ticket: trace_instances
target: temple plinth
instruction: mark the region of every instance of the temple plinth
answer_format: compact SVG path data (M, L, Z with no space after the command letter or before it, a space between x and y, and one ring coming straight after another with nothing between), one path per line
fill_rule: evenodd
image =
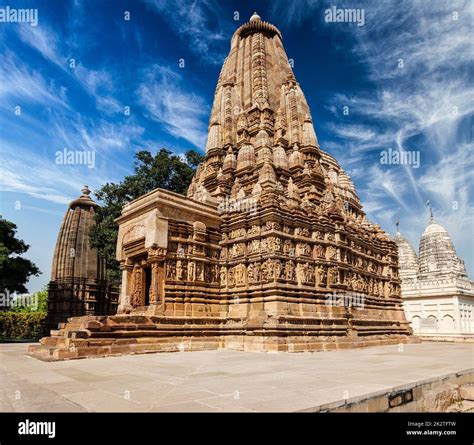
M396 245L380 228L367 220L351 179L333 157L320 148L306 99L290 67L279 29L255 15L235 31L231 41L231 48L220 73L210 117L205 159L196 172L186 197L158 189L128 204L117 221L119 225L117 254L123 273L119 310L116 316L89 318L73 321L54 337L44 339L34 354L48 360L114 354L223 348L257 351L310 351L408 342L412 337L401 304ZM81 333L72 341L71 332Z

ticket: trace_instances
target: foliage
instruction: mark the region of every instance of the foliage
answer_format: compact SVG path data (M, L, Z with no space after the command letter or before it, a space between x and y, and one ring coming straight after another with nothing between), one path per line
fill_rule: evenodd
M12 340L37 339L40 333L41 325L46 316L46 312L19 312L10 311L6 312L0 312L0 340Z
M109 283L117 286L120 282L120 271L115 257L117 240L118 227L114 220L120 216L122 208L125 204L157 188L162 188L181 194L185 194L194 174L196 168L203 161L203 157L195 151L191 150L187 151L184 157L172 154L169 150L163 148L154 155L147 151L140 151L135 154L134 174L125 177L120 183L107 183L95 193L101 205L95 214L96 225L91 228L90 235L91 244L106 261Z
M41 273L36 265L32 262L20 256L28 250L29 246L23 240L16 238L17 227L14 223L7 220L0 216L0 292L4 293L8 292L12 293L16 292L21 293L26 293L27 291L25 284L28 280L30 276L37 276Z
M34 294L36 296L37 300L37 311L47 313L48 309L48 292L45 288L45 290L39 291Z

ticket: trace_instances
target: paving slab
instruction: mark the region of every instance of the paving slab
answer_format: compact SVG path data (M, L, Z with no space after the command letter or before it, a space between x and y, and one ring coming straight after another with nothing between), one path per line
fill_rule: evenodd
M28 344L0 344L0 412L76 412L80 411L109 412L150 412L231 412L292 411L307 410L344 399L385 391L435 377L474 369L474 345L424 342L420 344L382 346L369 348L321 352L287 353L270 354L223 350L167 353L89 359L59 362L43 362L27 356Z

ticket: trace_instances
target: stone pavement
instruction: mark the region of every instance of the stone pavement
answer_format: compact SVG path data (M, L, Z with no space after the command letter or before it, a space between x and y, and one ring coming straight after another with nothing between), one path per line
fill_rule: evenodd
M474 349L472 344L428 343L321 352L267 354L224 350L150 354L56 362L43 362L27 356L27 344L0 344L0 412L63 412L96 411L103 412L143 412L147 411L166 412L237 412L306 410L324 404L393 388L414 382L474 368Z

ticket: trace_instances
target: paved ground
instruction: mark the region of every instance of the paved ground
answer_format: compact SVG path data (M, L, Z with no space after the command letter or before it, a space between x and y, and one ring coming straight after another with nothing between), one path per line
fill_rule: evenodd
M323 404L395 387L416 381L474 368L474 346L470 344L423 343L418 344L311 353L279 354L252 353L221 350L216 351L164 353L55 362L43 362L26 356L27 344L0 344L0 411L78 412L83 411L177 411L181 412L256 411L293 411L306 409Z

